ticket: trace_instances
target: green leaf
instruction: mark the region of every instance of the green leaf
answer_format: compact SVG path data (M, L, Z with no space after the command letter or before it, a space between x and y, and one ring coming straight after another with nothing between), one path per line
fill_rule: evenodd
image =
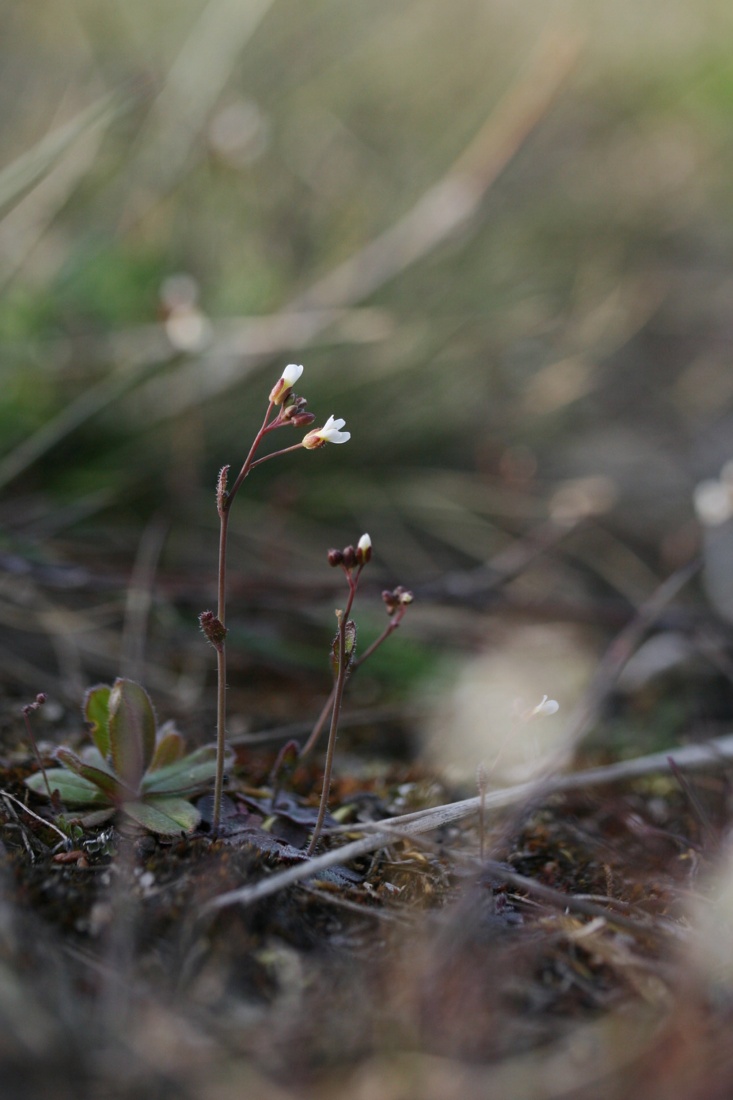
M110 753L109 731L108 727L109 717L109 700L111 692L109 685L99 684L89 689L85 694L83 708L84 717L91 726L91 736L101 755L106 758Z
M106 801L117 803L135 794L118 779L108 771L96 767L87 763L68 748L61 746L55 752L55 758L61 762L64 767L99 788L107 796Z
M153 759L147 771L153 771L175 763L184 757L185 749L185 743L183 737L175 728L173 722L166 722L158 733Z
M216 746L205 746L177 762L149 773L143 777L141 788L146 795L161 794L192 794L205 789L213 782L216 769ZM230 750L225 757L225 766L230 766L234 761L234 755Z
M97 786L75 773L60 768L45 771L52 791L58 791L59 796L63 802L69 805L107 805L109 800L104 792ZM37 794L48 795L42 773L38 772L27 778L24 783Z
M117 679L111 691L109 702L109 723L110 751L115 771L129 786L137 790L143 775L153 758L156 739L156 719L152 704L144 688L130 679Z
M195 807L184 799L163 797L144 801L126 802L122 808L125 813L146 829L159 835L172 836L191 831L197 826L200 820L200 814Z
M116 777L113 769L108 759L102 756L97 747L93 745L89 745L82 748L78 754L83 762L109 774Z

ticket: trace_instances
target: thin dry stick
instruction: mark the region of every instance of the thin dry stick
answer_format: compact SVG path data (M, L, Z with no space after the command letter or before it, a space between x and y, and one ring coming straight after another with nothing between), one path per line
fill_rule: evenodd
M28 436L0 462L0 488L4 487L70 434L115 401L127 390L131 389L144 376L149 377L151 366L146 363L126 366L104 377L100 382L85 389L79 396L35 432Z
M169 524L162 515L157 515L146 527L140 540L127 590L120 653L120 676L139 681L143 674L148 619L153 601L153 591L158 562L162 552Z
M583 699L571 717L565 747L577 744L598 717L602 704L616 683L620 674L644 636L668 604L691 579L702 565L697 558L667 578L637 610L635 615L616 636L601 659Z
M360 826L361 830L369 835L271 876L253 885L228 892L212 899L203 907L202 916L209 916L232 905L250 905L291 885L312 877L334 865L347 862L394 842L394 830L399 829L408 837L462 820L478 811L481 796L388 819L383 822ZM486 810L497 810L535 798L540 789L544 797L556 794L619 782L654 774L670 772L670 758L682 770L698 770L733 763L733 733L701 745L685 746L618 763L537 782L522 784L485 795Z

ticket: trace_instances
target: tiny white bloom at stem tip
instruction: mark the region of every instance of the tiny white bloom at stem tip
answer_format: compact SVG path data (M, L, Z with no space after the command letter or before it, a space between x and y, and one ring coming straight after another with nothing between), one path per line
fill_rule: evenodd
M540 715L553 715L559 711L559 703L555 700L549 699L547 695L544 695L540 703L529 712L529 717Z
M338 444L347 442L350 438L350 433L341 430L345 424L345 419L336 419L332 414L323 427L310 432L303 438L302 445L307 449L316 449L328 442Z
M369 535L365 532L360 538L357 545L359 550L364 552L372 548L372 543Z
M302 374L304 369L302 365L290 364L285 369L281 377L270 393L269 401L274 404L280 405L284 399L291 390Z

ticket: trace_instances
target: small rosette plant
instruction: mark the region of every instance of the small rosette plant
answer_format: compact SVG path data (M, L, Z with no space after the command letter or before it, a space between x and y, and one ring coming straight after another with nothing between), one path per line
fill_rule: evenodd
M94 811L86 820L88 824L99 824L121 812L152 833L169 836L191 831L199 824L201 815L188 798L209 789L216 771L216 746L205 746L186 756L184 739L169 721L158 729L152 702L143 687L130 679L117 679L113 686L99 684L87 691L83 709L86 720L90 723L93 744L78 754L63 745L54 754L61 767L32 775L25 782L31 790L43 796L56 791L60 800L69 806L86 807Z

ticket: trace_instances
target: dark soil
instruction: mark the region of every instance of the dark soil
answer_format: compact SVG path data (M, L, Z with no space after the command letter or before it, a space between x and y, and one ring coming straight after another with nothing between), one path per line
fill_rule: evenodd
M733 1058L722 1038L731 1013L728 1003L712 1003L688 961L687 902L716 856L729 817L729 777L722 767L694 780L672 775L566 796L490 821L483 864L476 821L445 828L420 843L402 841L247 907L233 906L212 917L204 909L209 899L301 861L318 787L318 766L295 773L295 786L272 815L266 779L275 751L241 752L229 795L229 816L215 841L206 831L170 842L120 829L87 830L79 841L64 845L52 830L17 804L25 803L41 818L50 812L21 782L36 765L22 749L1 760L0 795L0 1055L4 1070L3 1098L126 1097L436 1097L723 1097L733 1085ZM367 782L343 776L334 786L330 808L358 834L359 821L389 816L408 790L415 804L436 785L408 764L395 762Z

